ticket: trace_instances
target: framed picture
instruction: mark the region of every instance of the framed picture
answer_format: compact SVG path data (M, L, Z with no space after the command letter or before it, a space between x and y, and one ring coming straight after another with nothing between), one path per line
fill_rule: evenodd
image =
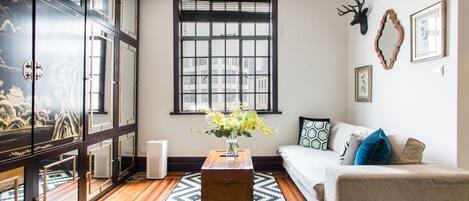
M446 55L446 0L443 0L437 3L418 12L411 15L411 61L416 62L428 60L445 57Z
M370 65L371 66L366 66L360 67L355 69L355 101L358 102L371 102L372 100L372 66Z

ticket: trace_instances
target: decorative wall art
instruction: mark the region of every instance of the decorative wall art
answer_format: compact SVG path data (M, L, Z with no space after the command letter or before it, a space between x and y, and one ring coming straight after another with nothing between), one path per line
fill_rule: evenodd
M440 58L446 56L446 0L443 0L416 13L411 16L411 61L416 62Z
M383 16L380 25L375 41L375 50L382 65L385 70L389 70L393 68L394 65L397 60L397 57L404 39L404 31L397 17L397 14L392 9L388 9Z
M355 101L358 102L371 102L372 100L372 66L370 65L371 66L366 66L360 67L355 69Z
M366 35L368 28L368 20L367 16L368 12L368 8L363 8L364 3L365 5L365 0L362 1L364 2L360 2L360 0L355 0L356 4L357 5L342 5L343 9L341 9L337 8L337 9L339 16L343 16L347 14L348 13L352 13L354 14L354 18L351 24L353 26L357 24L360 24L360 30L362 35Z

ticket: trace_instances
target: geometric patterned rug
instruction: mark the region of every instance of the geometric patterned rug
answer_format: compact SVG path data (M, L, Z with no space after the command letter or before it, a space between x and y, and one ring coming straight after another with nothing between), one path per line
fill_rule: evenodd
M50 170L48 171L47 184L47 191L49 191L56 188L69 181L73 179L73 175L71 171L61 170L54 171ZM14 198L15 194L14 189L9 189L9 190L2 192L0 192L0 201L14 201ZM40 173L39 178L39 193L42 194L43 192L43 178L42 173ZM24 200L23 193L24 189L24 185L20 185L19 188L19 201L20 201Z
M169 196L166 201L197 201L201 200L201 173L189 173L182 177L182 178L174 189ZM254 201L283 201L285 200L272 173L254 173L254 196L253 194Z

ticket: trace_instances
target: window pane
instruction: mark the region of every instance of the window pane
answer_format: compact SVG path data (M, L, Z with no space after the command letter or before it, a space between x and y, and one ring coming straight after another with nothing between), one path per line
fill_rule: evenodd
M226 65L226 74L239 74L239 58L237 57L235 58L227 58Z
M208 57L208 41L197 41L197 57Z
M224 11L225 9L225 2L212 2L212 10L217 11Z
M226 56L239 56L239 40L226 40L226 46L227 44L226 51Z
M243 92L254 92L254 87L255 83L254 80L254 76L244 76L242 77L243 85Z
M254 25L256 24L252 23L242 23L242 35L245 36L253 36L255 32L254 29L255 31Z
M209 23L197 23L197 27L196 28L197 32L197 36L209 36Z
M182 25L182 36L195 36L195 23L193 22L183 22Z
M195 59L191 58L184 58L182 64L183 62L183 71L182 69L183 75L191 75L195 74Z
M197 74L200 75L207 75L209 70L208 65L208 58L197 58Z
M212 92L216 92L220 93L221 92L225 92L225 77L223 76L212 76Z
M223 58L213 58L212 61L212 74L224 74L225 70L225 59Z
M270 4L266 2L256 2L256 12L270 12Z
M197 110L202 111L208 109L209 105L209 95L207 94L198 94L197 97Z
M256 58L256 73L259 74L268 74L269 63L269 59L267 58Z
M243 94L243 103L242 103L244 111L245 110L254 110L254 94Z
M212 33L213 31L212 35L215 36L221 36L225 35L225 23L213 23L212 26Z
M253 2L242 2L241 6L241 10L245 12L254 12L255 10L255 3Z
M226 31L227 36L238 36L239 34L239 24L237 23L226 23Z
M197 10L210 10L210 6L209 1L201 1L199 0L196 2L197 6Z
M238 2L226 2L226 10L229 11L239 11L239 6Z
M183 93L194 93L195 91L195 76L184 76L183 79Z
M212 97L212 110L217 111L224 111L225 109L225 105L224 96L226 95L222 94L213 94Z
M255 64L255 59L253 58L243 58L243 72L241 73L246 74L254 74Z
M212 40L212 56L225 56L225 41L223 40Z
M269 87L268 83L269 81L267 76L257 76L256 79L256 92L268 92L268 85Z
M256 35L259 36L265 36L269 35L269 23L257 23L256 26Z
M209 77L207 76L198 76L197 79L197 93L207 93L209 92L208 88L209 90L209 84L208 86L209 81Z
M268 95L266 94L256 94L256 109L259 110L267 110L268 108Z
M254 44L254 40L244 40L242 46L243 44L243 56L254 56L255 49Z
M196 109L195 104L195 95L183 95L183 110L186 111L194 111Z
M256 56L268 56L269 48L268 44L268 40L257 40L256 43Z
M183 41L183 57L194 57L195 55L195 42L193 41Z
M239 98L239 94L227 94L226 98L227 110L230 111L235 110L236 108L240 103Z
M229 92L239 92L239 76L227 76L226 79L226 91Z

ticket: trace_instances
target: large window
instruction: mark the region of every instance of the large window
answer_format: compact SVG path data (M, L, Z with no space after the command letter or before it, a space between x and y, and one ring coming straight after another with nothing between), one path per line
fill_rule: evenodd
M247 110L256 110L262 112L278 112L277 106L276 27L276 0L264 0L250 1L216 0L209 1L189 0L175 0L175 74L175 113L197 113L209 108L216 111L230 111L240 104Z

